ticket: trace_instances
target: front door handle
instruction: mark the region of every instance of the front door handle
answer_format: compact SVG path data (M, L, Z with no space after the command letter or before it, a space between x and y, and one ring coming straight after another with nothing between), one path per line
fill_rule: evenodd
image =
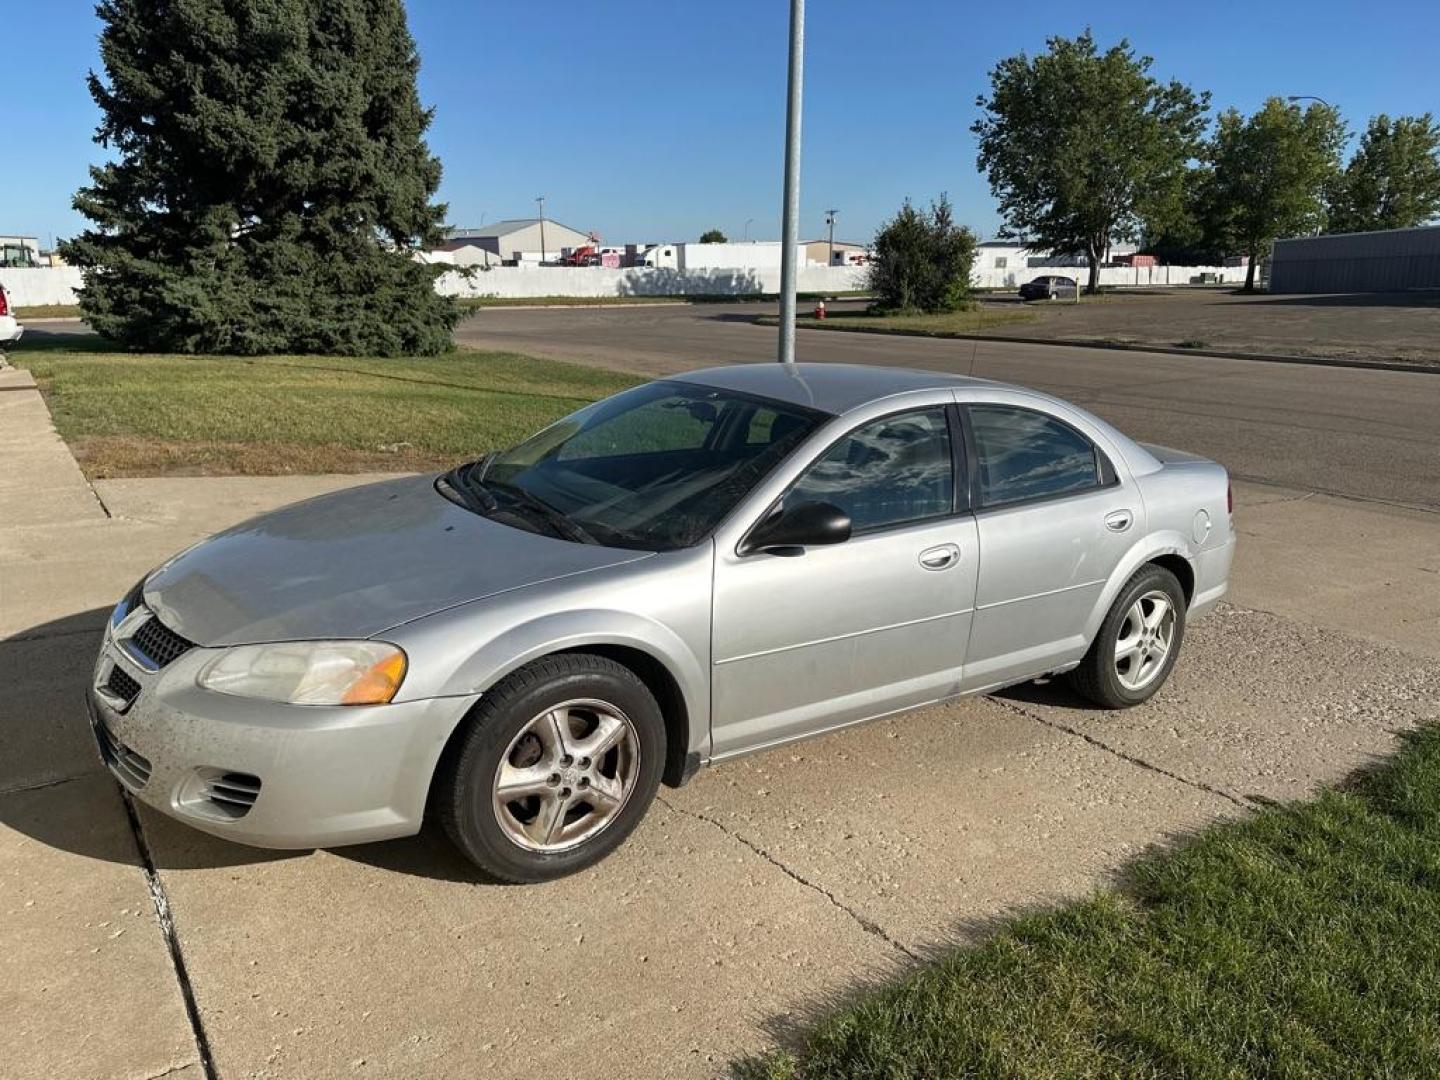
M943 570L957 563L960 557L960 548L954 544L943 544L922 551L918 557L920 565L927 570Z
M1122 532L1128 529L1133 522L1133 513L1127 509L1123 509L1108 514L1105 519L1105 525L1111 532Z

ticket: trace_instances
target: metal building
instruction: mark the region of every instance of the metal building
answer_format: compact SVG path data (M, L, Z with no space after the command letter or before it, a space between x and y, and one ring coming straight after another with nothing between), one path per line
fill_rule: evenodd
M499 221L479 228L451 230L439 250L457 252L468 247L487 252L504 260L514 259L518 256L534 255L538 257L542 251L547 259L554 260L560 256L562 248L582 246L590 242L589 234L547 218L542 223L540 218L523 218Z
M1389 292L1423 288L1440 288L1440 225L1414 228L1276 240L1269 268L1269 291L1275 293Z

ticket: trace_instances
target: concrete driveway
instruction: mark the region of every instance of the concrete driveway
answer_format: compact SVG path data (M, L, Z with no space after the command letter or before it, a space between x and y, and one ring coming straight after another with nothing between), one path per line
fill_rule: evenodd
M1151 705L1119 715L1087 710L1056 687L1032 687L928 710L722 766L663 796L629 845L591 873L537 888L480 885L439 836L313 853L264 853L210 839L140 809L134 817L92 751L80 701L107 607L148 567L192 540L260 509L365 478L319 477L86 481L52 431L38 394L6 376L0 403L0 655L11 678L0 725L0 1073L60 1077L203 1077L715 1075L736 1055L784 1040L801 1020L862 983L884 977L1010 912L1089 891L1136 853L1269 799L1297 798L1390 750L1397 730L1440 717L1440 536L1435 515L1267 484L1237 486L1242 541L1232 605L1194 628L1173 680Z

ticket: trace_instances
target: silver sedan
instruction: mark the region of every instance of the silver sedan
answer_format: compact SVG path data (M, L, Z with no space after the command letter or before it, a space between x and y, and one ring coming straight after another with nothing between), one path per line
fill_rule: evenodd
M99 748L110 768L140 800L197 828L247 844L298 849L413 835L432 814L480 869L503 881L541 881L587 867L624 842L662 784L681 785L701 766L922 705L1060 673L1100 708L1134 706L1157 692L1176 662L1187 625L1224 595L1233 551L1228 476L1216 463L1139 444L1075 406L1027 389L976 379L875 367L765 364L713 369L641 386L584 408L516 446L439 475L388 480L284 508L214 536L149 573L115 608L96 663L89 705Z

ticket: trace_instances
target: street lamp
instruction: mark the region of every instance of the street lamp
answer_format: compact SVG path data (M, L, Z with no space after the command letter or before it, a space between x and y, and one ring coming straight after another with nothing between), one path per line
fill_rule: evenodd
M541 252L541 265L543 265L546 259L546 255L544 229L544 223L545 219L544 210L545 196L537 196L535 200L539 209L539 217Z
M796 276L796 252L798 245L799 180L801 136L803 68L804 0L790 0L788 83L784 167L782 229L781 306L778 358L781 363L793 364L795 360Z
M744 227L744 241L748 243L750 239L750 228L753 222L754 218L747 218Z
M838 214L838 209L828 209L826 212L826 222L829 231L828 238L828 245L827 266L834 266L834 241L833 237L835 221Z
M1305 100L1318 102L1328 108L1334 108L1329 102L1320 97L1312 95L1290 95L1285 99L1289 102L1293 103Z

